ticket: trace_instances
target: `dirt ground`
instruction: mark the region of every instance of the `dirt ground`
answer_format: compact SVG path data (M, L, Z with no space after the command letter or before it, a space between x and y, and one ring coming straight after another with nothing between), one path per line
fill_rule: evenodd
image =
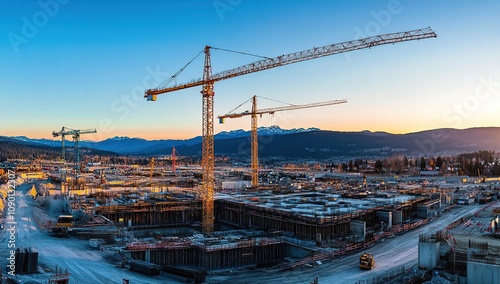
M491 235L491 222L498 214L493 213L493 209L499 205L498 200L495 204L480 212L477 216L473 215L469 220L449 231L455 244L455 248L459 251L465 252L467 249L470 241L478 243L488 243L488 252L491 256L495 254L500 256L500 239L494 238Z
M57 221L57 217L62 214L68 214L64 210L64 200L61 198L56 198L49 196L44 196L42 197L37 197L34 201L33 212L33 216L34 220L38 225L40 229L47 232L55 225Z

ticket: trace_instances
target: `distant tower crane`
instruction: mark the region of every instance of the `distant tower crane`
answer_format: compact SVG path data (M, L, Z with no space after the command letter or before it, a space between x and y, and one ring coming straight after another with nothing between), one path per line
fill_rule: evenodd
M173 146L172 149L171 159L172 161L172 172L175 176L176 172L177 156L178 153L177 152L175 148L175 146Z
M237 118L249 115L251 115L251 167L252 187L258 187L258 146L257 117L259 114L261 118L263 114L274 114L275 112L291 110L310 108L324 106L346 103L346 100L338 100L314 103L299 105L294 105L278 107L263 109L257 109L257 96L252 96L252 108L251 112L247 111L240 113L231 113L220 116L218 116L220 123L224 123L224 118Z
M56 137L61 136L62 147L61 158L63 165L62 164L61 175L61 182L66 182L66 166L65 147L65 141L66 129L67 128L63 127L62 128L59 132L53 131L52 133L53 137Z
M193 59L184 66L163 84L154 89L149 89L145 91L145 97L149 101L156 101L157 95L198 86L202 86L201 92L202 96L202 193L203 204L202 223L203 232L209 234L213 233L214 225L214 210L213 206L214 198L214 151L213 116L214 83L218 81L273 68L326 56L387 44L392 44L405 41L417 40L437 37L436 33L430 28L374 36L325 46L279 56L274 58L267 58L248 64L212 75L212 71L210 55L210 49L216 49L208 46ZM203 77L186 83L168 86L171 82L175 80L180 73L202 52L205 54Z
M155 157L151 158L150 163L150 182L152 188L153 186L153 181L152 181L154 173L155 162L155 158L153 158Z
M52 133L53 137L61 136L62 146L62 150L63 170L61 173L61 182L66 182L65 165L65 143L64 143L66 135L72 135L73 141L75 144L76 154L75 152L74 176L73 183L77 184L80 171L80 158L79 147L80 135L83 134L95 133L98 131L95 129L87 129L79 130L71 129L66 127L62 127L62 128L59 132L53 131Z

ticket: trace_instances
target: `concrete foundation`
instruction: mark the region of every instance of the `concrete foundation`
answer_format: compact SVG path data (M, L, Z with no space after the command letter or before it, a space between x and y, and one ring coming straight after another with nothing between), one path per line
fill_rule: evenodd
M211 245L207 243L203 245L186 244L172 244L149 246L142 246L138 244L129 245L126 252L131 258L151 262L162 266L166 265L178 267L197 267L210 271L239 268L239 267L258 266L273 264L288 256L286 247L289 246L283 242L275 240L263 240L253 240L230 243L218 242ZM305 255L301 249L295 248L293 254Z
M352 220L350 223L351 230L351 234L355 236L357 242L361 242L365 240L366 236L366 223L362 221L360 221Z
M434 269L437 265L439 260L440 244L439 242L424 242L420 241L418 245L418 267L428 269Z
M396 210L391 210L392 214L392 224L395 225L401 224L403 221L403 216L402 211Z

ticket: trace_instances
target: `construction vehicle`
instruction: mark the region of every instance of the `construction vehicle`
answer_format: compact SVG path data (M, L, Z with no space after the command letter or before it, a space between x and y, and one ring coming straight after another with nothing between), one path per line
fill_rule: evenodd
M345 103L348 101L344 100L338 100L314 103L299 105L294 105L278 107L263 109L257 109L257 96L252 96L252 107L251 111L247 111L240 113L232 113L234 109L227 114L219 116L219 123L224 123L224 118L237 118L249 115L251 115L251 151L252 187L257 189L258 185L258 150L257 115L270 114L274 114L275 112L292 110L310 108ZM247 100L245 103L249 101Z
M61 227L72 228L74 227L74 223L73 216L71 215L59 215L57 220L56 227Z
M360 257L360 264L359 264L361 269L366 269L370 270L374 268L375 264L375 260L372 254L370 253L363 253Z
M250 55L250 54L207 46L170 78L156 88L146 90L144 96L149 101L156 101L158 95L194 87L201 86L202 103L202 193L203 206L202 213L202 224L203 232L210 235L214 229L214 196L215 178L214 167L214 129L213 125L214 113L214 86L216 82L240 76L300 62L337 54L383 45L437 37L436 33L430 28L379 35L310 49L278 56L274 58L259 56L265 59L213 74L212 75L211 55L210 50L215 49ZM171 85L169 84L176 81L178 76L203 52L205 56L202 78L196 79L186 83Z
M73 216L71 215L59 215L56 225L52 229L52 235L57 237L64 238L64 237L68 239L70 230L74 227L74 223Z

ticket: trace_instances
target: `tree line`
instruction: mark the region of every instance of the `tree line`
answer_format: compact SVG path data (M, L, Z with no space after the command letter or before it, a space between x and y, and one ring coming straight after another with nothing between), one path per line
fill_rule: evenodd
M51 147L37 146L20 144L6 141L2 141L0 144L0 162L4 162L10 159L25 159L29 160L42 159L55 160L61 157L61 151L56 148Z
M6 141L0 141L0 162L4 162L8 160L16 159L31 160L61 160L61 149L57 147L30 145ZM103 156L117 156L117 154L112 152L98 150L87 148L80 148L80 156L83 161L83 157L92 155ZM68 147L66 151L66 161L73 161L75 156L74 149Z
M432 171L438 171L443 174L455 173L459 175L478 176L500 176L500 155L492 151L483 150L470 153L464 153L459 155L446 157L445 156L429 157L422 157L412 158L404 156L395 156L371 161L359 159L350 160L339 164L332 163L326 165L326 170L340 169L343 172L370 172L379 173L392 172L396 174L429 170Z

